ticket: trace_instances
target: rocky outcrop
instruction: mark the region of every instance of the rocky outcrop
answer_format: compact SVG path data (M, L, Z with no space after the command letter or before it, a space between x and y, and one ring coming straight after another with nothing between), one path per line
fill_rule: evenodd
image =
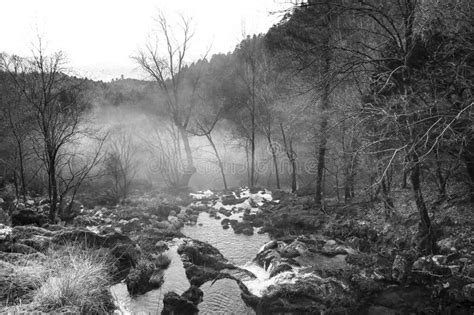
M355 297L346 284L332 278L326 279L310 274L294 275L292 281L270 286L265 291L256 308L257 313L268 314L284 313L297 314L332 314L340 312L343 313L355 305Z
M199 286L208 281L213 280L221 276L223 276L220 271L224 269L235 269L236 267L228 262L218 250L209 244L195 240L186 239L179 247L178 252L181 256L186 273L186 275L192 285Z

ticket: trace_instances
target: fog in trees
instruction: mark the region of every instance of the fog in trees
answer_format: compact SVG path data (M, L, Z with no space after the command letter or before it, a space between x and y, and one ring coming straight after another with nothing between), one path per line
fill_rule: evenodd
M7 51L0 53L0 204L5 214L5 226L23 225L16 218L45 228L58 227L41 235L54 241L69 226L105 238L108 233L125 233L141 256L134 257L124 281L131 296L152 288L152 277L161 287L168 263L162 252L183 260L190 289L178 297L166 295L159 307L164 313L174 297L198 309L216 281L236 281L245 306L257 313L335 313L392 314L427 312L457 314L454 310L471 311L474 298L473 270L472 207L474 201L473 70L474 61L473 4L469 1L402 0L398 1L353 0L310 0L291 3L278 13L278 22L262 33L241 35L230 51L211 52L211 43L196 56L194 47L200 47L199 26L191 16L161 11L151 16L148 38L129 54L140 78L123 75L106 82L80 76L68 63L64 52L47 49L45 36L37 35L30 55L19 56ZM226 260L230 252L215 239L209 240L215 219L223 219L217 227L231 228L245 247L260 244L248 265ZM404 302L419 294L420 304L383 302L389 291ZM130 274L149 271L147 285L136 285ZM0 244L14 253L14 237L2 239ZM45 251L26 242L35 251ZM265 276L255 272L255 263ZM196 230L209 229L203 236Z

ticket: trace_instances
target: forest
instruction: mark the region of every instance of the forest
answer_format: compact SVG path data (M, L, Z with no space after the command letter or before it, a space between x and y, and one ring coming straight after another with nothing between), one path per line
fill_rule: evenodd
M48 52L39 37L31 56L18 56L4 52L0 56L0 223L0 263L16 277L0 274L1 311L20 310L22 298L31 310L51 311L66 310L81 313L108 313L118 308L112 287L124 282L131 298L166 284L168 265L181 257L190 289L166 294L158 309L164 314L219 313L204 304L214 282L235 281L241 298L246 312L261 314L472 314L474 299L474 240L473 235L474 165L473 81L474 77L474 13L471 1L407 0L390 1L354 0L309 0L296 3L266 33L244 36L232 52L206 55L190 62L188 55L195 37L192 22L184 16L175 26L163 12L154 19L158 32L131 57L146 79L118 78L106 83L73 74L62 52ZM89 259L103 273L112 265L119 271L96 285L101 302L79 305L54 301L43 284L50 264L20 255L35 253L53 260L59 255L72 260ZM253 230L266 237L251 253L255 264L269 274L262 281L256 272L229 258L227 251L194 230L213 224L217 222L219 233L227 233L229 224L238 237L255 237ZM25 275L25 265L34 264L38 279ZM268 284L260 291L253 289L255 278ZM141 310L136 302L129 302L130 314ZM87 254L71 255L70 247ZM92 300L81 292L77 300ZM96 247L111 253L95 254Z

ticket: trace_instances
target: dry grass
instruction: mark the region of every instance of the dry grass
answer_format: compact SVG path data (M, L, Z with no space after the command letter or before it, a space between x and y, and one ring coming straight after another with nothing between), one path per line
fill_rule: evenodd
M112 297L108 289L111 282L110 272L111 266L111 259L102 251L85 250L69 245L64 247L49 250L46 255L46 259L38 260L31 260L21 265L3 262L1 268L5 267L10 271L10 275L2 273L4 277L8 275L8 279L0 279L2 281L6 280L11 284L7 287L1 285L0 297L7 297L11 299L16 296L21 296L16 301L10 300L7 305L18 305L27 301L28 305L22 305L25 309L47 312L71 312L85 314L100 314L109 313L113 308Z

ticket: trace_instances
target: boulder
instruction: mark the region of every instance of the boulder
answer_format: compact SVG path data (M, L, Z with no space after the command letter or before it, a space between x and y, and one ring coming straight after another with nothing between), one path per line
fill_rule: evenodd
M217 211L227 217L230 217L232 215L232 211L230 210L228 210L224 208L221 208Z
M149 291L160 287L163 281L163 276L156 273L162 273L156 270L154 264L148 261L144 260L140 260L135 267L131 269L125 280L128 292L133 296L143 294Z
M341 255L356 254L357 252L356 250L348 246L343 245L339 245L333 240L328 240L324 245L321 250L321 253L327 256L332 257L337 255Z
M154 228L161 229L172 229L173 226L170 222L166 221L160 221L158 222L157 222L153 224Z
M15 210L12 214L12 226L29 225L34 225L41 226L47 223L48 222L48 218L46 216L35 211L30 209L24 209L22 210Z
M77 227L97 226L101 225L103 220L101 218L88 216L89 215L79 215L73 218L73 225Z
M167 250L168 250L168 246L166 242L162 240L158 241L155 245L156 249L161 252Z
M221 221L221 225L225 226L223 225L229 225L230 224L230 220L227 218L225 218Z
M226 277L226 274L221 274L221 270L237 269L234 265L230 264L218 250L209 244L200 241L187 239L178 247L178 254L180 254L186 273L187 278L189 279L191 284L199 286L208 281L216 279L221 276Z
M470 283L470 284L465 285L462 290L464 297L466 300L472 303L474 303L474 283Z
M239 234L249 235L253 235L253 227L250 223L246 222L239 222L232 224L232 220L231 222L233 230L234 228L234 233Z
M125 233L129 233L133 231L139 231L141 228L142 224L138 218L133 218L129 220L124 222L123 221L125 220L121 220L122 223L120 227L121 227L121 230Z
M392 279L400 283L404 282L406 279L408 275L409 270L409 266L407 260L404 256L400 255L396 255L396 256L392 265Z
M222 204L225 205L234 205L239 204L245 201L247 199L245 198L236 198L235 196L231 195L227 195L222 197Z
M272 270L270 273L270 279L278 274L283 273L281 272L291 271L292 269L291 265L284 263L278 265L274 268Z
M198 314L199 310L195 304L191 301L184 297L180 296L174 292L167 292L163 299L163 309L161 313L163 315L178 315L176 314L185 315L193 315Z
M192 285L189 289L184 292L181 296L192 302L194 305L198 305L203 299L203 292L199 287L195 286Z
M322 314L321 310L328 314L350 314L356 301L354 296L346 289L346 285L332 278L324 279L311 274L305 274L303 275L292 275L292 281L269 286L263 293L263 295L258 304L257 309L261 310L265 310L264 314Z
M451 238L444 238L446 239L439 240L437 243L440 253L444 254L448 254L455 251L456 250L455 245L455 240Z
M258 253L255 259L258 264L267 271L273 261L280 261L282 257L276 248L269 248Z
M153 208L149 208L148 211L151 215L155 215L159 218L165 221L173 210L177 214L180 210L179 206L174 205L165 203L163 203Z

